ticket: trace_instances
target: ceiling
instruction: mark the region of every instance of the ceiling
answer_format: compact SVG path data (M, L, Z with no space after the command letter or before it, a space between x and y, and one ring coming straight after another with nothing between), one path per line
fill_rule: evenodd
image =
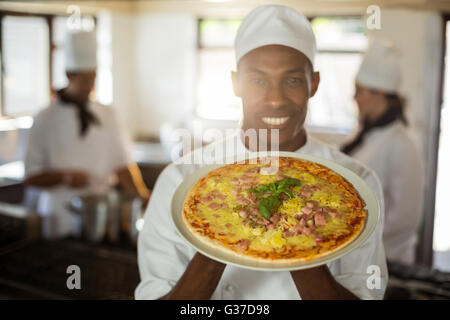
M253 8L261 4L281 4L290 6L297 9L306 15L327 14L364 14L368 7L372 5L377 5L381 8L397 8L417 10L432 10L450 13L450 0L373 0L369 1L363 0L274 0L270 1L262 0L130 0L126 1L122 0L113 0L91 1L87 1L43 1L2 1L0 4L0 9L9 10L35 12L46 12L65 13L69 4L72 5L78 5L84 13L92 13L104 9L127 13L133 13L137 14L147 12L186 12L198 15L207 15L212 17L217 16L226 17L230 16L237 17L243 16Z

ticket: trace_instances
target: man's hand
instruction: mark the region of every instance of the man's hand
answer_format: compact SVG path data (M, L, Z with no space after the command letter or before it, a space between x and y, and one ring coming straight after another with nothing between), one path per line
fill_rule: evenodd
M146 186L143 180L141 172L136 164L131 164L127 167L122 168L116 171L120 186L125 194L131 197L139 197L142 201L144 209L149 201L151 195L151 191Z
M87 185L89 181L89 176L86 172L78 170L67 170L63 171L52 171L42 172L29 177L25 181L26 185L45 188L49 188L61 185L65 185L74 188L78 188L83 187Z
M74 170L75 171L71 171L63 172L63 183L71 188L80 188L86 186L89 182L89 176L86 172Z
M338 283L334 278L326 265L304 270L291 271L291 275L299 293L303 300L350 300L359 299L358 297Z
M226 265L211 259L197 252L191 261L183 275L173 289L165 296L160 299L166 300L205 300L210 299L216 288L220 280Z

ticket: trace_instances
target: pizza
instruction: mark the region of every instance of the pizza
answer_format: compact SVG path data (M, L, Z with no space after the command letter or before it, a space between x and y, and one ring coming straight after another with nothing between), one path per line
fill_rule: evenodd
M253 260L277 263L296 263L326 256L349 243L359 235L365 224L367 217L366 205L350 182L332 170L315 162L289 157L277 157L275 163L273 158L248 159L244 161L223 166L210 172L198 180L188 192L183 204L182 213L183 222L189 231L202 242L216 249Z

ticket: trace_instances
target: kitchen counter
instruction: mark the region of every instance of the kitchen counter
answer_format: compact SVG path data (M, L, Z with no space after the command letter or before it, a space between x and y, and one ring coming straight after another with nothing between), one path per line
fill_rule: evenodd
M120 245L116 246L104 244L95 245L72 239L65 239L56 241L34 240L24 240L0 249L0 299L108 299L133 299L135 289L139 282L139 276L136 249L130 245ZM68 289L66 282L71 273L67 274L67 268L71 265L78 265L81 271L81 289Z
M153 188L157 178L163 169L171 162L168 149L159 143L135 142L132 148L133 159L138 165L141 171L144 181L149 188ZM22 203L25 192L25 187L23 183L25 170L23 161L15 161L0 165L0 202L6 202L16 204Z

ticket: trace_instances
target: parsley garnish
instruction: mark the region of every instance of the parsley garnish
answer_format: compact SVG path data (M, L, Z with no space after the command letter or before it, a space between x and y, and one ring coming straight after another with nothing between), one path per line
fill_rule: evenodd
M289 187L294 186L298 186L302 183L300 180L293 178L286 178L281 180L257 187L249 191L255 193L259 196L263 196L265 194L270 193L270 195L262 199L259 204L259 210L261 214L264 218L269 219L272 214L276 211L281 204L281 200L280 197L282 193L286 194L289 198L293 198L293 195Z

